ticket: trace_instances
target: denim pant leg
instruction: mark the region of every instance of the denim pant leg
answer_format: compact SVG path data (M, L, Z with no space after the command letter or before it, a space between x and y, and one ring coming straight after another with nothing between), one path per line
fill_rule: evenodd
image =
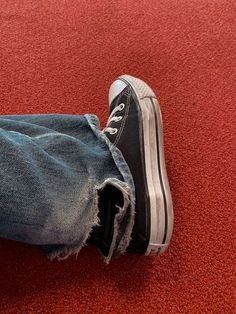
M134 221L135 194L133 180L128 167L121 153L106 137L99 129L99 123L97 117L93 115L73 115L47 114L49 115L11 115L0 116L0 175L1 179L0 190L0 237L6 238L42 246L50 259L56 258L60 259L80 251L81 247L85 244L93 228L99 224L98 213L98 205L99 191L108 185L112 185L121 191L124 200L123 206L118 208L114 221L114 233L109 253L106 259L107 263L115 253L124 253L129 243ZM123 221L127 226L121 226Z

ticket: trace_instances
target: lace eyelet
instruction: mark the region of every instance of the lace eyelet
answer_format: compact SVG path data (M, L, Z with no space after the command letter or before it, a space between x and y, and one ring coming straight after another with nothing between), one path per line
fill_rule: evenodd
M125 104L123 103L122 102L119 106L119 111L121 111L125 108Z
M120 122L118 121L122 120L123 117L121 116L117 116L116 118L116 122Z
M113 130L109 132L112 136L113 135L117 133L118 131L118 129L117 128L113 128Z

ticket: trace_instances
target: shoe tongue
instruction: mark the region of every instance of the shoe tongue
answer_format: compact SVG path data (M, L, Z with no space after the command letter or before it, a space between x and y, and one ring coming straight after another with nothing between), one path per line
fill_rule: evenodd
M109 104L111 104L116 97L121 94L123 90L127 87L127 83L126 83L122 80L120 79L118 79L114 81L110 87L109 94Z
M122 96L128 91L129 87L130 86L126 86L121 92L122 93L120 93L110 102L109 103L110 109L110 113L112 112L116 105L119 105L122 101Z

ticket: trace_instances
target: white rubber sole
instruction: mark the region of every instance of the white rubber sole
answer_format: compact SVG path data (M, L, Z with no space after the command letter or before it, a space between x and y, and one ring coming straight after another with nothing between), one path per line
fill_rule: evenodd
M150 199L150 237L148 246L145 255L158 255L163 253L168 247L172 235L173 227L173 208L171 195L167 175L165 163L164 152L163 133L162 120L160 108L155 94L147 84L141 80L128 75L123 75L117 79L119 79L131 85L135 92L140 104L140 109L142 113L143 121L144 150L145 154L145 163L147 182L148 191Z

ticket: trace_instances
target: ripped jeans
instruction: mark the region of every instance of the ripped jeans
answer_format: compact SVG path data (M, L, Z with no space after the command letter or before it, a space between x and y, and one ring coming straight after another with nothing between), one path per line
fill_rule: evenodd
M104 258L107 263L115 255L124 253L129 243L134 222L135 194L133 179L128 167L121 153L106 137L99 129L99 121L95 115L76 115L45 114L41 115L6 115L0 116L0 175L1 179L0 190L0 237L37 245L41 246L50 259L63 259L74 253L78 253L88 239L94 227L99 226L98 209L99 191L103 190L107 185L111 185L120 191L123 197L123 205L119 207L114 218L114 229L112 241L108 254Z

